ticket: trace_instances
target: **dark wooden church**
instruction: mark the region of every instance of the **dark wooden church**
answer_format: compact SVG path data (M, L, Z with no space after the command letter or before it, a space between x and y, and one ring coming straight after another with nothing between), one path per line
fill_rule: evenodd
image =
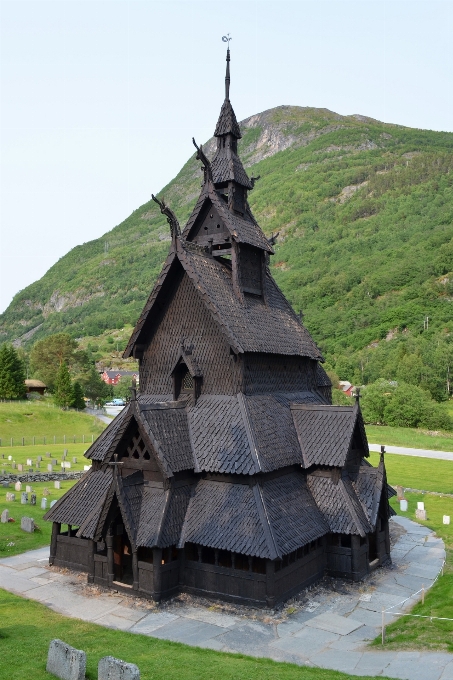
M90 471L45 514L53 524L50 564L86 571L89 581L157 600L181 591L232 601L271 607L327 574L356 580L390 559L388 490L383 456L377 469L365 461L369 453L359 402L352 406L331 406L331 383L321 364L322 354L270 275L269 258L274 250L252 215L247 199L256 179L248 177L236 152L241 133L229 97L230 74L228 49L225 98L216 127L217 151L210 162L199 147L197 155L205 170L201 194L182 233L173 211L157 200L170 225L172 241L168 257L132 335L124 356L136 356L140 365L140 394L132 389L132 399L85 454L93 462Z

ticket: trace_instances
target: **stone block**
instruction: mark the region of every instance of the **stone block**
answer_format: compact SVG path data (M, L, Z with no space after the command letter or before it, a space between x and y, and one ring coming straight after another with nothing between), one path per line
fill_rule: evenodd
M84 651L75 649L57 638L50 642L46 668L47 672L54 675L62 680L85 680L86 662L86 655Z
M47 508L47 498L42 498L41 501L41 509L46 510Z
M111 656L108 656L100 659L98 666L98 680L140 680L140 672L138 667L134 664L117 659Z
M22 492L21 495L21 504L28 504L28 493L24 492Z
M32 493L30 499L30 504L32 505L36 505L36 498L37 500L36 494Z
M22 486L21 482L16 482L15 485L15 490L17 491L21 491L22 487Z
M415 516L417 520L418 519L425 521L428 519L427 516L427 511L424 509L417 508L415 512Z
M13 493L7 492L6 495L6 501L15 501L15 494Z
M32 491L32 487L28 485L26 485L26 489L25 489L27 493L31 493Z
M54 488L57 489L61 489L61 485L60 481L55 481L54 484Z
M21 519L21 529L26 532L31 533L35 532L34 531L34 522L33 518L23 517Z
M6 509L2 511L1 516L1 523L7 523L9 519L9 513L8 509Z

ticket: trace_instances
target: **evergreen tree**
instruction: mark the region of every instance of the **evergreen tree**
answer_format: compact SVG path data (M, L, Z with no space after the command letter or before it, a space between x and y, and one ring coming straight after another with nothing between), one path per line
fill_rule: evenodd
M84 399L84 395L82 387L80 383L76 381L73 386L73 399L71 403L72 408L80 409L84 409L86 406Z
M90 369L81 379L85 395L94 402L99 403L109 398L111 389L101 378L94 365Z
M73 388L69 371L66 363L62 362L56 376L54 388L54 398L57 405L64 409L68 408L72 404L74 396L73 395Z
M22 397L25 392L25 386L24 382L25 378L24 366L12 344L3 344L0 348L0 398L5 399L14 399Z

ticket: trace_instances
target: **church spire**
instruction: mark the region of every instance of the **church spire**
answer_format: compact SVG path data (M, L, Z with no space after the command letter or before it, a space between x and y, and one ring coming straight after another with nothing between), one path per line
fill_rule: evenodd
M227 50L226 62L226 66L225 87L225 100L229 100L230 78L230 51L229 46Z

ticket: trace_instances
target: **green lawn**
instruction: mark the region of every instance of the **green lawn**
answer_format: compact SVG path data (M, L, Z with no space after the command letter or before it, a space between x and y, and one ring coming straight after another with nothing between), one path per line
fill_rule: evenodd
M249 680L347 680L348 675L334 671L304 667L236 654L221 653L135 634L113 630L59 615L39 604L0 590L0 650L1 665L5 672L0 677L10 680L23 680L27 678L41 680L53 678L45 669L49 643L53 638L58 638L87 653L87 679L93 680L97 679L97 665L100 658L109 655L137 664L140 670L141 680ZM353 676L359 680L365 680L364 676Z
M397 427L367 425L366 430L368 441L373 444L399 446L404 447L453 452L453 432L447 432L443 431L432 435L427 434L426 432L418 429Z
M443 493L449 494L453 494L453 461L448 461L395 454L385 454L385 460L388 482L393 486L401 485L403 487ZM380 454L371 451L369 460L373 466L378 466Z
M32 445L34 436L36 444L43 444L43 438L46 437L46 444L52 444L55 436L57 443L63 443L66 436L66 443L74 442L74 435L77 442L82 442L82 437L85 436L85 441L91 444L92 434L95 438L105 429L105 424L95 417L82 412L72 411L64 411L56 407L50 399L0 403L0 443L2 448L11 448L11 437L14 445L21 445L23 437L26 445Z
M59 465L53 467L55 472L62 472L61 464L63 457L64 450L68 451L66 461L71 462L71 467L69 471L76 471L83 470L84 466L90 464L90 461L83 457L84 452L88 449L91 444L91 438L88 444L71 444L43 445L1 448L0 451L0 469L12 474L20 474L17 469L13 469L12 464L14 462L25 465L24 471L28 472L30 466L34 471L47 472L47 464L56 459ZM38 456L42 456L39 471L36 466ZM26 464L27 460L32 460L33 465L29 466ZM73 457L77 457L77 463L72 462ZM50 457L46 457L46 453L51 453ZM12 461L8 460L11 455Z
M436 649L453 652L453 524L444 525L442 521L443 515L449 515L453 520L453 498L436 496L429 494L419 494L407 493L406 497L408 501L408 512L404 513L400 512L398 503L395 498L391 498L391 504L399 514L415 520L415 512L417 501L424 501L428 517L426 522L416 521L433 529L445 541L447 556L447 562L444 573L427 593L424 605L419 603L411 610L411 614L450 618L452 621L444 621L416 618L409 616L403 616L393 624L387 627L385 648L393 649L418 648ZM381 642L379 637L373 644L379 646Z
M0 558L17 554L45 546L50 544L52 523L42 520L46 511L41 509L41 500L44 496L44 488L49 490L47 509L51 501L58 499L77 482L73 480L62 481L60 490L54 489L54 482L31 483L32 490L37 496L37 506L22 505L20 501L21 492L15 491L13 484L8 488L0 487L0 513L7 507L10 517L15 518L15 522L0 523ZM32 535L21 530L20 525L22 516L32 517L39 528ZM12 502L6 502L6 492L15 493L16 500ZM25 491L26 484L22 484L22 491Z

